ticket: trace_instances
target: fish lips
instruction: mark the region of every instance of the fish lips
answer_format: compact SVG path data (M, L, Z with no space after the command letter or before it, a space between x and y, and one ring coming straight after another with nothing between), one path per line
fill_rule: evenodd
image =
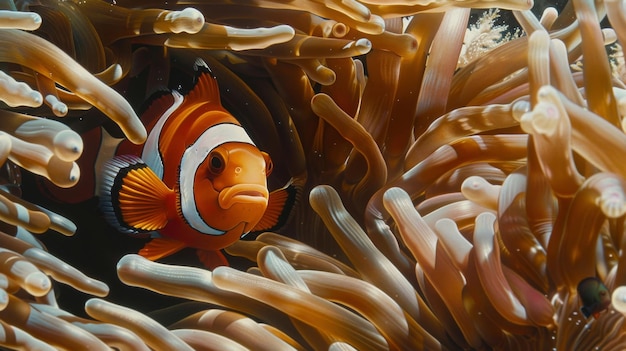
M223 209L228 209L237 204L252 204L266 206L268 205L269 192L265 186L254 184L237 184L221 190L218 197L219 206Z

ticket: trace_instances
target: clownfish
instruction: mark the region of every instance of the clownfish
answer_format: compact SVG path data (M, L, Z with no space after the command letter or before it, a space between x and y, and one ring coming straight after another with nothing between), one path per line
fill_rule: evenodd
M197 60L195 66L197 73L196 82L192 90L184 96L175 89L155 100L141 117L149 133L145 144L138 146L125 142L116 147L115 156L103 163L99 188L100 207L107 222L121 232L139 236L149 235L152 239L138 253L151 260L156 260L188 247L195 248L202 263L209 268L228 264L221 251L250 232L272 229L282 224L295 200L296 190L291 184L270 193L267 186L267 178L272 170L272 161L267 153L260 151L241 125L221 104L217 81L202 60Z
M598 320L601 312L607 309L611 303L611 296L608 289L601 280L595 277L589 277L584 279L578 284L577 289L582 305L580 309L586 319L591 316Z

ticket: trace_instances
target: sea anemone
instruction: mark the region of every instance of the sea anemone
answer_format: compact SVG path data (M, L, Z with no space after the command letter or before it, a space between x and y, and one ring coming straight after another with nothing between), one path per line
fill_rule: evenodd
M624 216L626 212L626 137L623 45L626 22L623 2L572 0L560 9L534 7L529 1L381 1L377 0L221 1L43 1L8 1L0 13L0 98L1 102L0 149L3 186L0 193L0 325L0 345L9 349L250 350L620 350L626 347L625 314ZM147 134L136 113L147 99L160 89L188 86L196 58L204 60L218 80L224 105L276 163L268 184L275 189L291 179L300 189L299 200L285 226L276 232L253 233L225 249L232 266L208 270L179 256L155 263L127 250L108 252L109 246L79 248L98 255L80 261L56 243L95 237L97 231L106 232L111 241L121 239L112 227L71 218L74 207L58 204L58 195L80 186L81 154L97 153L86 134L102 127L112 135L142 144ZM102 280L94 267L115 261L117 279L142 298L121 298L113 279ZM173 296L157 308L139 303L144 296ZM56 282L80 292L80 309L75 307ZM93 217L100 218L89 202L80 202ZM106 254L107 262L93 262Z

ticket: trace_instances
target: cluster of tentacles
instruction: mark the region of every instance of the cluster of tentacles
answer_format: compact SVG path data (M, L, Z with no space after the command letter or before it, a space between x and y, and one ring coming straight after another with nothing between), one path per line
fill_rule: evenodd
M0 161L3 165L0 201L0 345L11 349L248 350L622 350L626 345L626 269L624 216L626 212L626 121L626 89L622 46L626 40L626 12L623 0L572 0L559 11L547 7L537 18L529 1L308 0L194 1L82 1L26 0L2 2L0 13ZM116 272L123 283L196 302L196 312L184 314L189 306L172 306L168 313L183 317L166 325L138 310L108 300L109 287L54 257L33 234L51 230L70 236L78 229L67 218L20 198L20 168L63 188L73 187L81 177L77 161L85 149L78 128L103 126L141 144L147 132L137 117L138 106L160 88L178 85L175 75L190 73L197 57L205 60L220 83L224 106L235 115L276 164L269 186L277 187L292 177L304 191L287 226L278 233L264 233L252 240L241 240L225 250L256 264L246 272L225 266L213 270L153 262L132 254L120 258ZM83 317L68 314L52 289L54 280L96 297L87 301ZM522 31L505 36L506 27L494 24L498 12L487 12L481 21L470 26L471 9L509 9ZM580 283L591 276L612 293L591 304L581 296ZM581 306L593 310L593 318L579 311Z

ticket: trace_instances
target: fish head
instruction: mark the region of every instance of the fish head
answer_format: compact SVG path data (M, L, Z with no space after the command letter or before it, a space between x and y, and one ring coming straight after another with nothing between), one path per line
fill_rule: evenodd
M248 232L260 221L268 205L269 193L267 186L267 177L271 171L272 164L268 154L261 151L253 145L245 143L229 142L218 146L211 151L199 168L195 178L196 199L198 211L207 223L215 228L226 231L230 231L235 228L242 228L236 239Z
M602 311L608 308L611 302L611 297L608 289L601 280L595 277L590 277L582 280L581 281L576 288L582 304L581 310L586 317L592 315L597 316Z

